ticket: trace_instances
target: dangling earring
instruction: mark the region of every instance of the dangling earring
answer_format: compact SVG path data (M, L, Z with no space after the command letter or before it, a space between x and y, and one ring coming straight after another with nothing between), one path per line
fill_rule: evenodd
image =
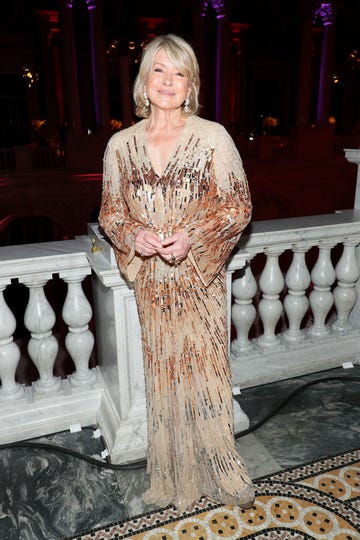
M147 95L146 90L144 90L144 95L143 93L144 100L144 104L146 108L149 108L150 106L150 102Z
M184 112L186 113L190 113L190 109L189 104L190 106L190 101L189 97L187 97L184 103Z

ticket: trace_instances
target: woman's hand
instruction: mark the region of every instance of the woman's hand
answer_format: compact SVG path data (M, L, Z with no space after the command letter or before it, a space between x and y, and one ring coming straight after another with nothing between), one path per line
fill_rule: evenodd
M180 262L187 257L189 251L191 246L191 243L185 231L181 230L176 233L170 237L166 238L162 243L162 250L158 253L166 260L172 264L176 264Z
M150 230L145 229L141 229L137 234L135 238L135 251L142 256L151 256L159 253L163 246L157 234Z

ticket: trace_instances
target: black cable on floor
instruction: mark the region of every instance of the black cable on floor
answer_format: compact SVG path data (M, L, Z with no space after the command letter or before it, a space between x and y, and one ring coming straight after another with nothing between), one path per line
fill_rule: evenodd
M295 390L291 393L276 407L261 420L257 423L247 429L235 434L235 439L240 438L255 431L261 427L265 423L278 412L296 396L307 388L314 385L325 382L338 381L346 381L350 380L356 382L360 382L360 377L353 377L339 376L337 377L329 377L310 381L304 384Z
M113 464L109 462L96 459L92 457L70 449L49 443L42 443L22 441L0 445L0 450L20 448L26 448L43 449L55 453L62 453L85 461L91 464L101 468L124 471L137 470L146 467L147 460L140 460L124 464ZM240 438L257 430L296 396L307 388L314 385L325 382L338 381L347 381L360 382L360 377L339 376L337 377L328 377L307 382L295 390L275 408L260 421L247 429L235 434L235 439Z
M0 445L0 450L4 449L23 448L43 449L53 453L62 453L85 461L100 468L116 470L134 470L144 468L147 462L144 460L135 461L128 464L123 464L119 465L97 459L82 453L61 446L48 443L42 443L22 441L20 442L16 442L3 445Z

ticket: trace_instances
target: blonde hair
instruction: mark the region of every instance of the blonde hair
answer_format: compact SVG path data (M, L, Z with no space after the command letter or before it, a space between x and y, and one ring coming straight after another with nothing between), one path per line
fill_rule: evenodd
M190 115L197 114L199 106L198 97L200 87L199 70L199 66L193 48L182 38L173 34L167 34L158 36L149 42L144 49L141 60L139 71L134 83L133 92L133 97L135 104L135 112L138 117L147 118L151 115L151 107L145 105L144 92L144 88L152 67L155 56L160 49L165 49L170 61L184 76L188 77L190 86L189 103L184 114Z

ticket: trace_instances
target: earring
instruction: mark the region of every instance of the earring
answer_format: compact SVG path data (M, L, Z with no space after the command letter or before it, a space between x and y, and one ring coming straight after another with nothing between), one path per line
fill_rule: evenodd
M187 97L184 103L184 111L185 113L189 113L190 111L190 106L189 108L190 102L190 101L189 97Z
M144 90L144 95L143 93L144 100L144 104L146 108L149 108L150 106L150 102L147 95L146 90Z

